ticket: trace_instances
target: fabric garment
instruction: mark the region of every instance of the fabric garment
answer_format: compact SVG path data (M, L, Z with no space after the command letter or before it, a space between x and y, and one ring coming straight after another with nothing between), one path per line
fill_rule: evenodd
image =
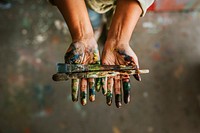
M86 3L90 8L99 13L104 13L110 10L116 6L116 1L118 0L85 0ZM139 3L141 7L143 12L142 12L141 16L144 16L147 10L151 5L154 1L155 0L137 0Z
M116 1L118 0L85 0L86 3L88 7L89 7L93 10L98 13L105 13L114 8L115 8L116 4ZM155 0L137 0L139 3L143 11L141 15L142 16L144 16L147 10L151 5L154 1ZM49 2L51 2L54 6L54 0L49 0Z

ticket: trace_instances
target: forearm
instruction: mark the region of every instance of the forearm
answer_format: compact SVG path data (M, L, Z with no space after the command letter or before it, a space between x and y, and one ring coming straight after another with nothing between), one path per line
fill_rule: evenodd
M113 18L110 29L108 34L108 38L107 41L114 41L118 42L117 44L121 43L126 44L128 44L131 38L132 33L139 19L142 12L142 10L138 2L133 0L118 0L117 3L116 11L113 17Z
M84 0L55 0L54 2L55 4L58 8L62 14L67 24L72 37L72 40L75 41L76 41L89 38L89 37L93 36L93 31L89 18L86 6Z

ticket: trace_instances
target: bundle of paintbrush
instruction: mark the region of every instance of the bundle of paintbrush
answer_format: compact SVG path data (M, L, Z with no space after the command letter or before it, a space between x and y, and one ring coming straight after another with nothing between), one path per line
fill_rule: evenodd
M71 79L89 78L95 78L110 77L120 75L127 75L142 74L149 73L149 70L147 69L140 70L136 68L136 66L115 65L90 65L74 64L70 64L58 63L57 66L57 73L52 76L54 77L52 77L54 81L61 81Z

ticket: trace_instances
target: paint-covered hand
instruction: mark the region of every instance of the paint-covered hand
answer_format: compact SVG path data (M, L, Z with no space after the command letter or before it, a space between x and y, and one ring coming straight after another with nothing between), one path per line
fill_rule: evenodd
M95 40L93 39L89 39L91 40L83 40L76 42L72 43L68 49L65 55L65 63L70 64L100 64L100 58L99 53L98 46ZM89 88L89 97L90 101L94 101L95 99L95 87L98 92L100 89L100 87L101 79L88 79L82 78L84 79L72 79L72 84L71 88L72 92L71 91L72 97L72 101L78 101L78 95L79 85L80 87L80 94L81 104L84 105L87 103L87 88Z
M108 105L111 105L112 101L113 94L113 90L114 90L115 96L115 101L116 105L118 108L121 107L122 103L122 87L123 89L123 95L124 103L126 103L126 104L130 102L130 92L131 88L130 83L130 77L129 75L123 76L118 75L118 76L111 78L103 78L102 80L103 84L102 91L105 96L106 94L106 100ZM102 56L102 64L109 65L131 65L136 66L137 70L139 67L138 60L136 55L129 45L105 45ZM140 75L134 75L135 78L139 81L141 80ZM122 79L122 83L121 81Z

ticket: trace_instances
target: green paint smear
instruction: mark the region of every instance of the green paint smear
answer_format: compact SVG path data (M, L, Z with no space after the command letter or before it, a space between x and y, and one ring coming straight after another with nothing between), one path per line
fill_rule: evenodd
M108 105L111 105L112 103L112 99L113 95L109 89L106 95L106 100Z
M113 96L113 95L110 90L108 90L106 96L112 98Z
M101 78L97 78L96 81L96 90L99 91L100 91L101 83Z
M87 96L87 93L85 92L81 92L81 100L85 100Z
M125 92L127 92L131 90L131 87L130 82L123 82L123 88Z

